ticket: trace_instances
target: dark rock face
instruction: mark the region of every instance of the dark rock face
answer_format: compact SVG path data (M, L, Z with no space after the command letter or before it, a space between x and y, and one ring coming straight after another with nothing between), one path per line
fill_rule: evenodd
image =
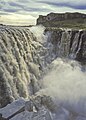
M81 61L84 60L82 61L86 62L86 32L85 32L82 37L82 41L81 50L82 55L81 53L81 59L82 57Z
M67 26L68 28L69 25L73 26L73 23L76 27L77 25L77 23L81 25L82 23L83 25L85 18L86 20L86 14L82 14L77 12L73 13L51 13L45 16L39 15L39 18L37 20L37 25L41 24L47 27L63 27L61 26L66 27Z
M72 30L55 30L53 31L49 30L51 31L47 31L51 33L50 34L49 38L51 42L53 45L53 49L54 55L55 53L57 57L66 57L74 59L80 61L82 63L86 63L86 31Z
M44 71L46 66L48 65L54 60L58 57L65 57L75 59L81 62L82 63L86 63L86 31L80 30L82 31L76 30L70 30L64 29L66 30L58 29L54 30L50 29L51 30L45 30L45 36L47 36L46 41L43 43L40 42L40 40L37 40L36 36L33 35L28 28L21 27L23 28L15 27L17 28L12 27L8 27L4 26L5 27L0 27L0 107L2 107L6 105L16 99L20 97L29 98L27 97L37 92L40 88L38 83L38 79L40 79Z

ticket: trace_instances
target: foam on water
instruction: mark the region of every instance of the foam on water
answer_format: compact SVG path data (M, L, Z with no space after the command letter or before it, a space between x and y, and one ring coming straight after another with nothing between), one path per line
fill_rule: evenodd
M83 73L81 66L75 61L67 60L63 60L59 58L59 59L53 61L51 65L52 69L53 70L50 70L48 74L44 77L42 81L43 87L43 93L44 91L47 95L52 96L57 103L58 104L63 106L70 110L74 111L81 114L86 114L86 90L85 92L86 88L86 74L85 70Z

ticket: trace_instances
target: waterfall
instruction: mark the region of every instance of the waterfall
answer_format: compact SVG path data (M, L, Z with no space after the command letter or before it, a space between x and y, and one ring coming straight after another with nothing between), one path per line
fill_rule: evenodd
M47 39L48 38L47 33L45 36L43 33L45 29L45 28L41 26L37 27L27 28L21 27L17 27L1 26L0 29L0 87L0 106L4 106L7 104L20 97L28 98L29 97L37 91L39 90L38 81L40 79L43 72L45 68L52 60L52 56L49 55L52 54L52 49L50 54L49 51L53 48L49 47Z
M82 30L73 30L63 29L47 30L44 26L22 27L4 26L0 26L0 107L2 107L6 106L7 104L12 102L12 104L9 104L6 109L9 111L8 109L10 109L10 105L14 105L16 109L16 104L21 109L21 105L25 105L26 101L24 100L32 99L37 107L42 106L44 110L40 111L40 110L34 115L38 115L37 116L37 120L39 117L43 119L44 118L39 115L44 115L42 114L43 112L48 120L47 116L48 114L49 120L51 119L51 115L54 120L60 120L58 119L65 120L70 119L79 120L80 116L85 117L80 119L82 119L86 118L86 95L85 91L86 85L86 31ZM5 117L5 112L3 107L2 110L1 108L0 110L0 114L1 112ZM12 119L14 120L17 119L17 116ZM19 102L14 100L19 99ZM24 113L28 115L31 113ZM22 101L22 97L24 98ZM8 112L7 115L9 114ZM20 118L21 120L21 115Z
M65 57L73 59L75 59L82 62L82 61L85 62L86 60L85 61L86 57L86 39L85 41L86 37L86 31L82 30L74 30L70 29L72 30L66 29L64 29L60 30L62 29L58 29L56 30L52 30L54 31L50 30L48 32L50 33L50 37L49 38L53 46L53 50L56 56L59 57Z
M39 60L40 62L37 51L40 52L41 49L44 49L40 47L42 46L40 42L37 41L36 37L32 34L28 28L6 27L1 27L0 30L0 86L1 84L0 91L0 99L1 103L0 103L3 107L3 99L4 101L4 105L10 102L14 99L16 99L19 97L23 97L28 98L30 92L28 86L30 83L30 79L34 79L36 82L36 80L39 76L39 66L40 68ZM31 78L32 77L34 78Z
M85 39L86 33L85 31L67 30L63 30L59 29L55 30L46 30L46 28L42 26L26 27L20 27L4 26L0 26L0 107L2 107L6 105L14 100L19 98L20 97L28 98L32 95L38 91L39 91L40 87L39 82L40 84L40 80L46 72L48 67L51 63L53 61L57 58L59 57L63 58L64 57L69 58L76 59L82 62L84 61L85 63L86 53L86 43Z

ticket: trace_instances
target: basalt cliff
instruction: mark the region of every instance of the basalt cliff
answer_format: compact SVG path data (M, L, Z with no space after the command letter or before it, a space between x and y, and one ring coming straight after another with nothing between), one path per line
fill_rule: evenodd
M63 120L79 120L79 115L86 118L86 109L85 104L86 93L84 92L86 87L86 33L86 29L79 29L71 28L72 27L67 28L67 23L66 28L59 26L58 27L60 20L61 22L66 21L70 21L74 19L79 20L81 19L81 22L86 19L86 14L75 13L55 14L52 13L46 16L40 16L37 21L37 26L30 27L26 27L10 26L0 25L0 108L0 112L3 116L13 120L17 119L22 120L16 115L22 112L22 116L26 118L27 116L27 120L31 119L32 120L40 119L51 120L55 120L59 119ZM54 25L55 21L58 21L58 26ZM19 109L16 113L13 107ZM8 115L4 113L8 111ZM35 107L35 113L33 107ZM23 111L29 111L29 113ZM29 117L32 115L32 118ZM25 101L30 100L27 102ZM13 111L9 110L12 109ZM14 110L14 116L13 112Z
M57 27L72 28L78 28L78 29L82 28L86 28L86 14L78 13L79 12L72 13L66 12L68 13L50 13L45 16L41 15L40 14L37 20L37 25L41 24L47 27Z
M85 64L86 62L86 31L80 30L69 30L65 29L65 30L60 29L52 30L48 30L44 28L43 34L36 36L37 34L34 35L30 29L31 28L19 27L14 27L4 26L0 26L0 107L2 107L13 101L13 100L18 98L21 97L27 98L31 95L33 94L40 89L39 85L38 84L38 80L41 79L42 75L44 72L46 67L54 60L58 57L64 58L68 58L77 60L78 61L82 63L80 64ZM40 26L39 28L36 29L40 29Z

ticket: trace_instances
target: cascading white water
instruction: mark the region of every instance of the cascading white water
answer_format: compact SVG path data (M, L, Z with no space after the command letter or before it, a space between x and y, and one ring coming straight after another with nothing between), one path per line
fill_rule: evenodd
M74 36L72 32L73 31L64 30L66 31L58 31L54 34L58 36L52 36L53 31L48 31L44 33L45 29L44 27L40 26L35 26L37 27L28 28L8 27L4 28L0 28L0 64L0 82L1 88L0 95L1 95L0 99L4 104L3 99L6 100L6 96L8 97L12 97L12 99L17 99L20 97L24 97L29 98L27 97L36 93L41 95L43 94L51 97L54 101L56 105L61 107L65 109L71 113L71 112L76 113L81 116L85 116L86 118L86 95L85 91L86 85L86 72L84 68L76 61L70 60L66 57L72 56L72 54L76 57L80 50L81 50L82 44L82 37L80 31L76 32L76 30ZM62 119L61 117L61 120L67 120L66 118ZM58 115L56 119L57 120L59 120ZM72 37L73 35L73 40L72 41ZM0 104L3 105L1 102ZM55 112L59 113L57 115L61 113ZM68 116L70 116L69 113ZM64 111L63 109L62 112Z
M19 97L22 96L28 98L30 90L28 93L28 85L30 82L30 71L32 71L32 67L35 66L36 71L38 70L38 66L36 66L34 62L33 57L32 55L35 54L35 47L32 46L33 42L35 39L31 32L30 33L29 29L21 29L23 28L18 29L18 28L3 27L1 28L0 29L0 74L1 78L0 83L1 83L0 92L0 102L1 100L0 104L2 104L4 98L4 103L6 102L7 103L5 100L10 101L9 97L10 98L14 99ZM41 45L37 44L37 47ZM35 69L34 72L33 74L35 74Z
M83 73L82 68L76 61L66 59L62 60L63 59L59 58L58 59L53 61L51 64L51 69L48 73L43 79L42 82L42 86L44 86L41 92L46 94L47 95L52 96L57 104L61 106L65 107L69 110L74 112L86 115L86 91L85 93L86 85L86 71L84 71Z
M43 72L48 63L50 63L52 60L52 56L48 56L50 55L49 52L52 48L48 47L47 40L47 35L45 35L43 34L45 29L43 26L34 27L30 28L25 28L19 27L21 28L16 27L2 26L0 29L0 75L1 81L0 79L1 84L0 91L0 101L1 106L6 104L10 101L11 101L20 97L29 98L27 97L35 93L39 88L37 85L38 78L39 79L40 79ZM3 99L6 100L3 104ZM6 102L7 100L8 102ZM52 54L52 51L51 52Z

